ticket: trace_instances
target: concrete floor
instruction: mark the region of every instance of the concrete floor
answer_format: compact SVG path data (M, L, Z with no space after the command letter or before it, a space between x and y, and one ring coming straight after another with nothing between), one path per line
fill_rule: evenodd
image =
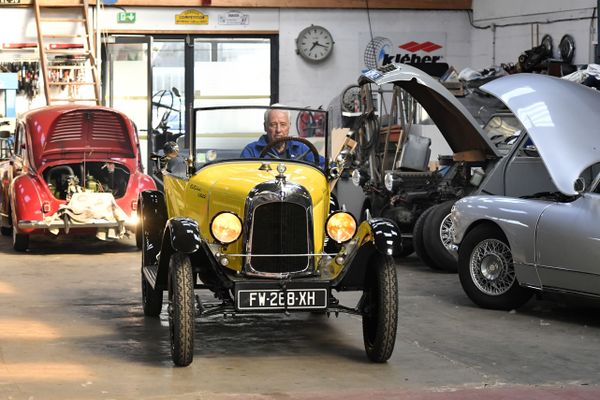
M368 363L364 353L360 318L342 314L338 319L309 315L203 319L198 321L194 364L186 368L174 368L170 360L168 332L165 309L159 320L144 318L140 303L139 253L130 239L116 244L84 240L64 241L36 240L27 254L13 253L9 237L0 237L0 399L342 399L481 399L584 399L600 399L600 372L597 365L600 348L600 306L571 299L533 300L517 312L500 312L478 309L464 296L456 275L435 273L424 266L413 256L398 264L400 315L396 349L389 363L381 365ZM360 294L345 293L342 300L353 306Z

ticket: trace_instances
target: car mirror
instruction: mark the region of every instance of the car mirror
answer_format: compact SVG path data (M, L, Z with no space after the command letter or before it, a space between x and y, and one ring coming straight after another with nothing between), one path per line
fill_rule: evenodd
M2 130L1 132L0 130L0 139L6 139L10 137L11 136L11 132L6 130Z
M577 193L581 193L585 191L586 186L585 181L582 177L580 177L576 179L574 183L574 189Z

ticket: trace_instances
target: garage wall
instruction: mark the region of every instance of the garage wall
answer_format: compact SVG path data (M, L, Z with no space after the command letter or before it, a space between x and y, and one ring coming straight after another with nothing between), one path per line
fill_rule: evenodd
M515 63L522 52L538 45L545 34L549 34L553 37L554 49L554 56L559 59L558 45L563 35L568 34L574 36L576 49L573 64L586 64L593 61L594 54L593 45L597 39L596 31L597 23L595 18L594 9L597 5L597 0L531 0L527 1L517 0L505 0L501 2L494 0L473 0L473 23L471 36L473 69L479 69L510 62ZM496 25L495 33L492 24Z
M345 87L355 82L364 65L362 60L366 44L364 39L370 37L368 13L363 9L240 9L249 15L249 25L218 25L218 17L229 10L222 8L198 8L209 16L209 25L174 25L174 16L186 8L167 8L127 7L127 11L137 12L136 24L118 24L116 15L121 9L107 7L101 14L101 26L110 31L129 31L168 32L192 30L198 32L278 32L280 36L280 102L292 105L325 105ZM397 35L398 40L410 40L411 35L426 34L443 35L447 62L458 70L467 67L479 69L502 63L516 62L522 52L538 44L544 34L548 33L554 38L555 52L561 37L569 32L576 40L575 63L584 64L593 60L593 43L596 39L596 21L591 19L596 4L596 0L532 0L528 1L516 0L473 0L473 25L469 21L469 12L459 11L370 10L373 36ZM334 52L328 60L319 64L307 63L295 54L295 39L300 31L311 24L323 25L330 30L336 43ZM2 8L2 23L0 27L0 43L36 41L35 26L32 10L28 8ZM565 20L552 23L544 22Z
M366 10L349 10L345 11L327 10L316 12L300 10L282 10L280 26L280 101L309 106L311 98L314 105L326 105L347 86L356 82L361 71L365 68L363 58L366 45L365 38L369 38L369 23ZM446 60L449 64L464 67L470 65L469 30L465 11L370 11L373 36L395 36L408 40L419 33L428 33L445 35ZM295 39L299 31L310 24L322 25L329 29L335 41L335 49L331 57L321 64L309 64L295 54Z
M132 24L117 24L117 14L122 9L106 7L100 14L102 29L112 32L168 32L187 31L216 33L222 32L279 32L280 42L280 102L292 105L309 106L326 105L347 86L355 82L364 66L363 59L364 51L370 37L368 15L366 10L348 9L322 9L318 10L302 9L244 9L238 10L249 15L249 25L218 25L218 17L229 10L221 8L197 8L210 17L208 25L175 25L175 14L182 12L186 8L155 8L127 7L126 11L136 12L136 22ZM431 33L444 38L446 61L460 69L470 65L470 29L466 11L370 10L373 36L384 35L396 40L412 40L415 34L426 34ZM311 64L300 58L295 52L295 40L300 30L312 24L321 25L330 30L335 41L335 48L331 57L320 64ZM33 11L26 8L2 8L2 20L9 22L0 24L0 42L37 42Z

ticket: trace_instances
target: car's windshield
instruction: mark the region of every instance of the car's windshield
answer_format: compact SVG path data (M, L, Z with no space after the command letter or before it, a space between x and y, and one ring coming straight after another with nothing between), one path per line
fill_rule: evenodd
M272 106L273 108L259 106L249 107L202 108L195 110L195 162L197 168L210 162L244 158L267 158L296 159L313 163L316 156L313 152L312 145L318 154L318 163L323 166L326 154L326 146L327 116L325 111Z

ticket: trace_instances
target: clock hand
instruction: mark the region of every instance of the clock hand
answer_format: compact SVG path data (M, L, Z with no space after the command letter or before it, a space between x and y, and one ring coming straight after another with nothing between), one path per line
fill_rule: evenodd
M326 47L326 46L321 44L318 42L317 41L315 45L317 46Z
M318 41L314 42L313 42L312 46L309 51L311 51L318 45L319 45Z

